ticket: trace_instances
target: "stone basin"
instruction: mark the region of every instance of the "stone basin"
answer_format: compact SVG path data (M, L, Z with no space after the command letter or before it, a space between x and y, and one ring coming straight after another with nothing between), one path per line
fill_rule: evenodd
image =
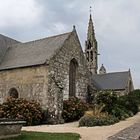
M24 121L19 120L7 119L0 119L0 139L4 139L8 138L15 137L19 136L21 133L21 129L24 124L26 124L26 122Z

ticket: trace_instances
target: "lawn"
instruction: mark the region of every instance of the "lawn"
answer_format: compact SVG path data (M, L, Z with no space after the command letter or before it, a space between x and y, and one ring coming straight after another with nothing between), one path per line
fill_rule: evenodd
M19 137L6 139L7 140L78 140L80 139L80 135L79 134L69 133L52 133L38 132L32 132L22 131L21 135Z

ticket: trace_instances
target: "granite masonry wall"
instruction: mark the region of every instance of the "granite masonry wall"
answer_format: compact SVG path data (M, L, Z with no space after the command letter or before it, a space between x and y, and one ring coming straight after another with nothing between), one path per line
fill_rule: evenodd
M0 103L3 103L5 100L8 95L9 97L9 93L10 89L15 88L18 92L19 99L20 98L25 98L29 100L36 100L40 103L41 103L43 109L47 109L48 101L47 93L48 87L48 70L47 66L38 66L34 67L22 68L10 70L0 71Z
M69 38L61 49L57 50L55 55L54 56L50 61L49 66L49 75L48 90L50 95L49 104L52 106L49 111L52 116L51 118L54 118L54 120L61 120L62 122L62 116L61 116L63 108L63 100L67 100L69 97L69 70L70 62L73 58L74 59L77 61L78 65L76 77L76 97L80 98L81 99L86 100L87 92L87 87L89 83L89 75L88 77L89 72L87 68L86 62L79 40L78 40L76 32L72 32L72 33ZM53 100L54 106L52 103Z
M43 109L48 109L49 118L49 122L54 123L63 123L62 113L63 109L63 100L67 100L69 97L69 70L70 62L73 58L74 59L76 60L78 65L75 80L76 78L76 97L80 98L81 99L86 100L87 96L87 87L89 83L89 72L87 68L86 61L79 41L77 35L75 31L73 31L62 47L57 50L56 51L48 63L41 66L37 66L25 68L21 68L10 70L0 71L0 103L3 103L5 101L5 97L9 96L9 92L11 88L15 88L18 92L19 96L19 98L25 98L29 100L35 100L41 103Z

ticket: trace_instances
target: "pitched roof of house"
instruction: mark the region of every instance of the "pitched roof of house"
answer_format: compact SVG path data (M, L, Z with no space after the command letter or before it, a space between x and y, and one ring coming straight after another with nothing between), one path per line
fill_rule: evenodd
M65 41L69 36L72 33L70 32L68 33L62 34L46 38L29 42L25 43L20 43L12 45L8 48L5 55L3 60L0 64L0 70L10 69L15 68L31 66L43 64L53 56L57 49L58 49L63 45Z
M97 89L104 90L110 89L115 90L121 90L126 88L128 80L130 75L130 71L127 71L123 72L117 72L111 73L101 74L93 75L92 79L92 83Z
M0 63L1 63L6 52L9 47L14 44L19 43L19 42L15 40L0 34Z

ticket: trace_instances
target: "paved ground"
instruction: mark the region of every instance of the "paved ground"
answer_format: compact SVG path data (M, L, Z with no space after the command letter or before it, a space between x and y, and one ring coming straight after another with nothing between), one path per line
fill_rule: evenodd
M108 138L110 139L107 140L119 140L117 139L126 140L140 140L140 123L134 123L136 124L132 125L131 126L124 129L118 133Z
M78 122L73 123L69 123L60 125L45 125L30 127L23 127L22 131L23 130L30 131L47 132L66 132L79 133L81 135L82 139L83 140L106 140L107 138L108 137L113 135L117 133L121 130L134 124L135 123L140 123L140 113L139 113L133 117L126 119L128 120L122 121L114 125L109 126L95 127L78 127Z

